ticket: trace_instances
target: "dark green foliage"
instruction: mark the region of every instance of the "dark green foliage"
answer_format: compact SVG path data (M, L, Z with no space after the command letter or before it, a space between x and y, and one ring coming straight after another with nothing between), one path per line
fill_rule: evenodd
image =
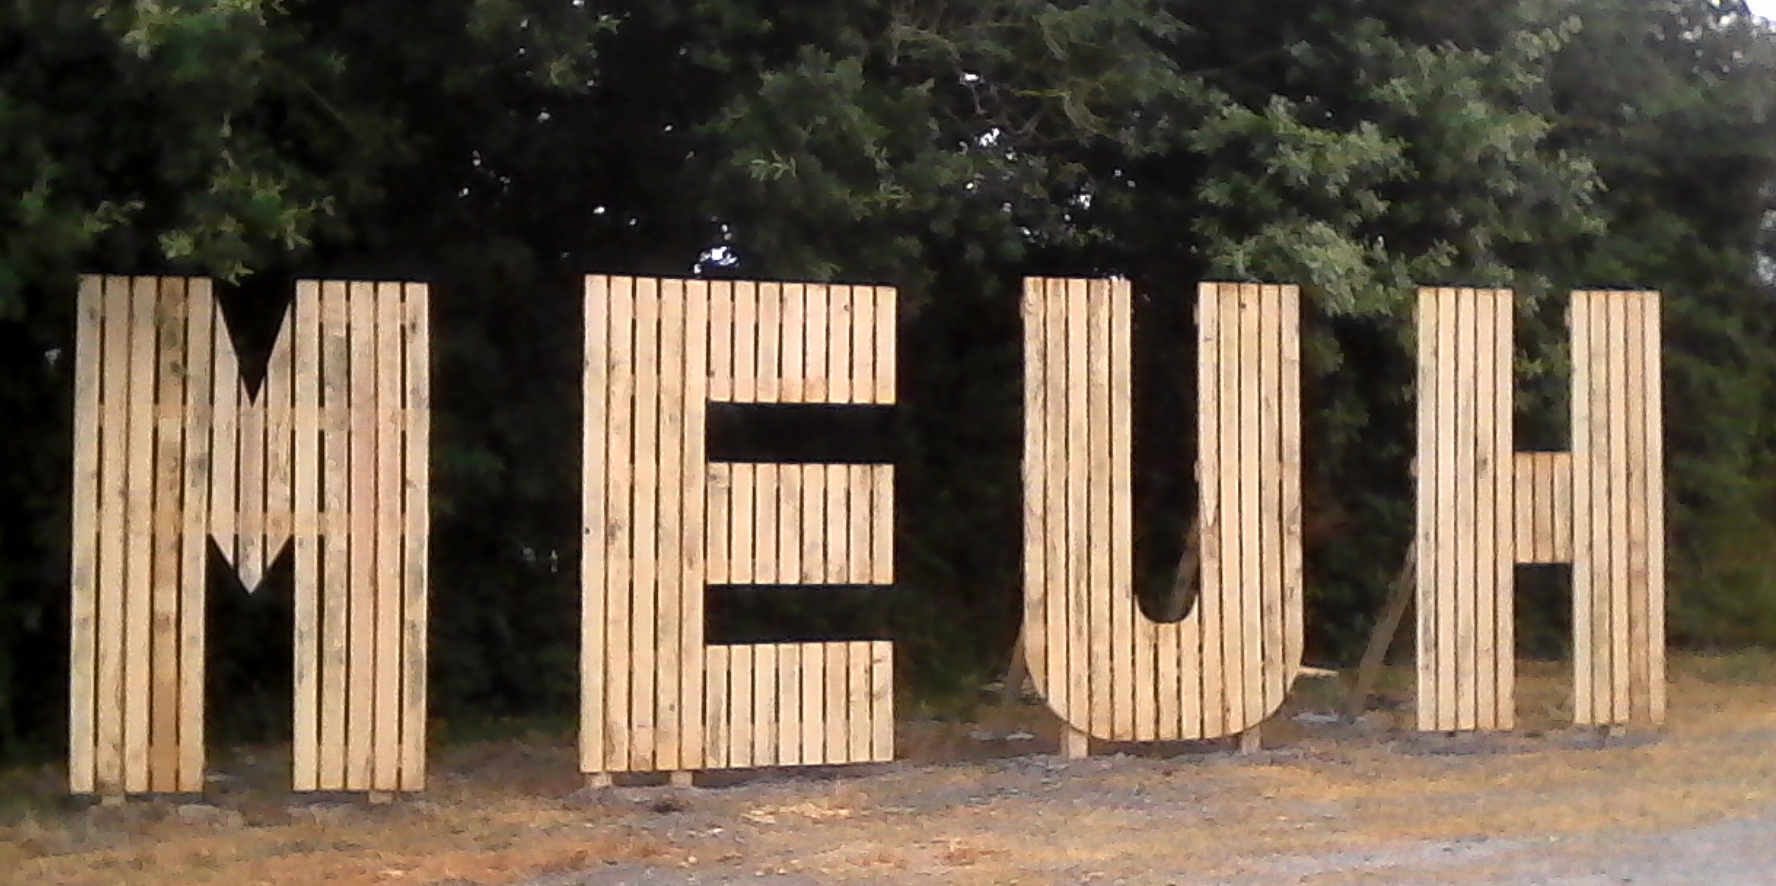
M874 2L415 0L80 4L27 0L0 8L0 484L0 757L58 746L64 715L71 300L74 273L190 271L243 282L242 299L269 299L295 275L423 278L434 287L433 712L449 721L571 712L577 698L580 275L716 273L896 284L903 294L900 400L892 426L900 483L898 587L890 620L906 689L951 696L1003 665L1020 613L1020 366L1016 292L1023 275L1126 275L1137 283L1137 549L1143 594L1167 585L1194 505L1190 297L1199 278L1283 280L1304 285L1310 655L1341 662L1360 644L1411 532L1412 286L1433 283L1514 285L1525 297L1519 315L1520 446L1565 446L1562 292L1573 286L1637 286L1664 290L1673 636L1688 645L1776 643L1775 332L1756 255L1771 252L1776 172L1776 35L1726 0L1491 0L1475 4L1301 0L1241 6L1195 0L1023 0ZM253 701L212 707L215 736L231 739L282 732L287 621L276 578L254 599L217 580L212 692ZM1559 650L1559 595L1524 606L1526 644Z

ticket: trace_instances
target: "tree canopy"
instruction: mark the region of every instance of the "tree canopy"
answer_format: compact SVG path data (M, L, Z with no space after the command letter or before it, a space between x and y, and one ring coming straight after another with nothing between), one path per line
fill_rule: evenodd
M224 280L238 335L280 304L294 275L400 276L433 284L436 400L433 711L447 720L571 712L577 651L578 415L579 276L599 272L886 282L903 292L901 407L883 430L902 475L898 586L882 618L903 651L905 690L938 699L1003 664L1019 606L1017 281L1026 274L1125 275L1137 286L1138 540L1144 587L1165 585L1192 508L1189 307L1198 279L1298 282L1304 292L1310 655L1334 663L1352 657L1404 549L1411 522L1412 288L1430 284L1510 285L1519 291L1519 446L1564 446L1563 293L1573 287L1630 286L1664 291L1673 638L1686 644L1776 643L1776 336L1770 256L1776 252L1776 34L1735 0L1296 0L1239 6L1195 0L918 0L776 3L753 0L144 0L83 3L24 0L0 8L0 574L0 756L58 741L66 650L72 295L76 273L200 273ZM224 580L212 589L213 690L271 700L222 724L221 737L287 730L288 619L275 582L251 600ZM1560 653L1559 604L1526 604L1531 649Z

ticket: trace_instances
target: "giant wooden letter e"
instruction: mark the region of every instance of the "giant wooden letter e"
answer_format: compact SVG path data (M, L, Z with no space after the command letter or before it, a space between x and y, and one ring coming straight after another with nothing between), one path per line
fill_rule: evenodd
M894 290L884 288L597 276L587 281L586 316L581 770L588 774L876 761L892 759L892 658L887 642L706 645L703 596L709 584L883 584L891 582L892 472L887 465L751 464L710 463L705 419L709 402L885 404L894 400Z

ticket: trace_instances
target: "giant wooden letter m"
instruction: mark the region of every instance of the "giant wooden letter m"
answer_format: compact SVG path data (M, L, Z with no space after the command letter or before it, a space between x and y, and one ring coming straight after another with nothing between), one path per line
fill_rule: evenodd
M402 792L423 786L428 453L426 287L406 284L300 282L257 393L244 385L234 344L206 279L89 277L81 281L77 328L71 644L70 783L75 793L199 792L203 787L205 604L209 539L214 539L250 591L294 538L294 789Z

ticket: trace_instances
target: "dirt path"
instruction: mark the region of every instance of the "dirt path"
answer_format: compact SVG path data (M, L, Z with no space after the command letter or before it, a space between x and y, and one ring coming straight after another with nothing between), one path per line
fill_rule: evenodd
M572 749L560 736L456 747L440 753L427 796L380 809L278 794L280 748L221 761L211 806L130 805L122 809L57 809L53 771L0 783L0 882L52 886L271 886L723 884L770 886L900 886L904 884L1243 884L1776 883L1776 689L1768 671L1692 663L1675 669L1672 721L1663 733L1609 741L1570 729L1461 740L1418 736L1381 716L1355 727L1324 722L1304 690L1302 707L1266 727L1275 749L1244 757L1214 745L1157 747L1069 762L1054 756L1054 727L1038 707L1025 707L979 723L903 723L899 742L908 761L882 766L709 777L689 792L643 786L577 792ZM1544 720L1559 720L1557 684L1526 694L1525 707L1553 704ZM39 797L7 812L9 790Z

